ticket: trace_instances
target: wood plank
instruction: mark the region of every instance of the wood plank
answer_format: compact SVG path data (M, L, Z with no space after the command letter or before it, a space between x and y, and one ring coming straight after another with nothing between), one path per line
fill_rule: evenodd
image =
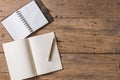
M51 24L46 27L45 27L41 30L40 30L32 35L32 36L51 31L55 31L57 37L58 43L61 53L120 53L120 29L119 25L120 21L119 19L110 19L112 20L106 19L55 19L55 21Z
M42 1L49 10L54 17L58 17L73 18L113 18L115 17L120 18L120 0L113 0L115 1L111 0L42 0Z
M62 61L64 69L61 71L56 72L48 74L41 76L40 76L30 79L27 80L40 80L38 79L43 80L94 80L92 79L97 80L118 80L120 79L119 75L120 77L120 55L118 54L90 54L92 55L88 54L61 54ZM4 80L8 80L9 78L9 76L6 63L5 61L4 54L0 54L0 79Z
M120 53L120 29L119 24L120 26L120 20L118 19L110 19L112 20L106 19L61 19L55 18L55 20L54 22L39 30L33 34L32 33L31 37L37 35L53 31L57 34L56 35L57 39L59 48L61 53ZM11 41L12 40L5 29L4 28L0 28L0 30L3 32L0 32L0 40L1 40L0 44L2 45L3 42ZM0 48L0 52L3 52L2 47L1 45ZM3 26L1 25L0 25L1 27Z
M115 1L111 0L41 0L47 9L49 10L53 17L57 17L74 18L120 18L120 0L113 0ZM8 16L10 14L24 5L31 0L11 0L13 1L9 0L1 0L0 3L0 17ZM36 1L41 1L39 0L38 0Z

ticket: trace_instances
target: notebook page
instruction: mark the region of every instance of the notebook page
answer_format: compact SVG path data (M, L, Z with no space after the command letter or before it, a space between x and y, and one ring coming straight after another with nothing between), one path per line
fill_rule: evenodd
M27 48L26 43L26 41L24 40L18 40L20 41L16 41L3 44L3 46L4 50L7 63L9 72L11 77L11 80L20 80L32 77L36 75L36 72L35 72L33 64L32 65L31 60L32 60L29 54L30 53Z
M21 39L22 39L28 36L30 33L26 27L16 13L15 11L13 14L8 17L4 20L3 19L2 23L6 29L12 37L14 40Z
M31 47L34 60L35 65L36 67L37 75L41 75L44 74L58 70L62 69L62 67L59 54L56 43L56 40L55 43L53 46L53 47L52 46L54 37L54 33L53 32L51 33L45 34L38 36L30 38L29 39L29 40ZM52 56L51 54L52 59L49 61L48 59L51 53L50 52L51 48L52 48L54 48L52 52Z
M47 24L48 22L48 21L38 6L35 1L32 1L17 11L20 11L28 23L31 27L33 31L35 31L40 28Z

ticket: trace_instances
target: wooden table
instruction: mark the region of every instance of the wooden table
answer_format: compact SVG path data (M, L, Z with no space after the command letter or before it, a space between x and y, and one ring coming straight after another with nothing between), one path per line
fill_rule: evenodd
M29 80L120 80L120 28L120 0L42 0L43 3L50 13L54 19L54 21L48 25L29 36L32 36L49 32L54 31L56 34L58 45L61 55L61 57L64 69L60 71L45 75L36 77ZM4 53L2 47L2 43L10 41L12 41L11 37L9 35L0 22L0 80L8 80L10 79L5 59ZM0 0L0 20L4 19L6 17L30 1L31 0Z

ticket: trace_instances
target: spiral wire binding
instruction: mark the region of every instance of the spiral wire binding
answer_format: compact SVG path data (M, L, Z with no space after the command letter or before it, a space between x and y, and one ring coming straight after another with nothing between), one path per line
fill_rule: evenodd
M22 13L20 12L22 11L16 11L17 14L26 27L32 34L33 31L31 27L27 21L24 17Z

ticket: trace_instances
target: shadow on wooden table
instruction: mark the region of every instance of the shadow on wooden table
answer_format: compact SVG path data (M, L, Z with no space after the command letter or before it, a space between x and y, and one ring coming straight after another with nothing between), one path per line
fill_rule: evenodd
M50 22L52 22L53 21L53 17L52 16L49 12L49 11L42 2L41 0L35 0L37 3L39 7L48 20Z
M23 80L33 80L42 79L39 77L43 77L46 76L46 77L50 75L56 74L58 72L62 70L57 70L59 71L56 71L44 74L35 76L36 77L33 77L25 79Z

